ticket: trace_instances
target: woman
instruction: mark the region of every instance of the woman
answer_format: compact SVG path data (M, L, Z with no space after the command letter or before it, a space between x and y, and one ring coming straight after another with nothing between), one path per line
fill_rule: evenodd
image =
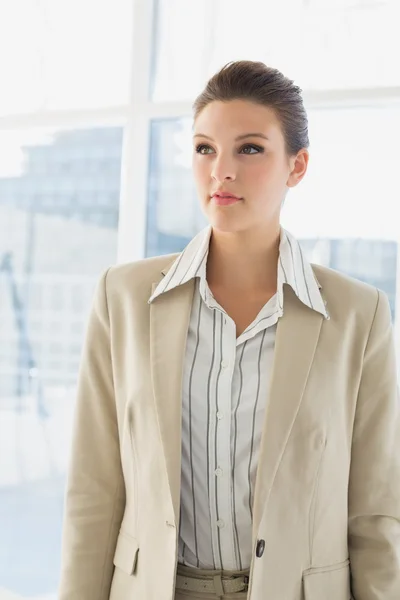
M308 263L294 237L280 227L280 210L287 191L301 181L309 165L307 119L299 89L281 73L264 65L247 61L229 64L213 77L195 103L193 170L200 202L210 224L178 255L158 257L111 268L100 279L91 314L81 369L65 516L60 600L187 600L191 599L308 600L398 600L400 596L400 474L399 407L390 311L387 297L377 289L329 269Z

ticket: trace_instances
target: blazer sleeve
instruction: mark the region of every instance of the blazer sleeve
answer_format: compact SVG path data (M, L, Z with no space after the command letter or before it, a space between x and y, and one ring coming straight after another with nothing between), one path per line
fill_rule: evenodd
M110 340L110 325L106 292L107 270L98 283L88 323L79 374L69 471L66 492L63 531L61 577L58 600L109 600L113 571L113 557L125 504L125 490L120 457L119 438L113 380Z
M353 595L356 600L400 600L400 413L395 352L389 303L385 294L377 290L377 304L365 351L354 424L349 485L349 546Z

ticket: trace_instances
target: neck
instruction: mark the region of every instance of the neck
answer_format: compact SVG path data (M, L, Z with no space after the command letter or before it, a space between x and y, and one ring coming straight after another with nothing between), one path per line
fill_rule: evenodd
M224 232L214 229L212 231L207 267L207 278L209 285L230 290L250 291L252 290L275 291L277 286L277 273L279 254L280 232L280 224L268 230L264 229L256 232L252 230L236 232Z

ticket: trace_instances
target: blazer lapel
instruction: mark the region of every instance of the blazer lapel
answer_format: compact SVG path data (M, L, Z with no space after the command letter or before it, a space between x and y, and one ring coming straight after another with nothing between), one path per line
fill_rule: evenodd
M273 366L260 448L253 509L253 543L257 538L257 533L279 465L301 402L314 356L324 316L306 307L296 296L290 286L285 285L284 315L278 322L276 335ZM159 424L175 517L175 524L179 525L181 473L182 378L187 335L195 286L193 279L186 283L156 298L150 305L150 335L151 373ZM153 284L153 293L159 282Z
M194 279L156 298L150 305L150 346L152 379L159 424L175 517L175 521L178 528L180 507L181 465L181 452L182 382L184 359L194 288ZM152 294L158 284L154 283Z
M260 447L259 458L254 497L253 516L253 544L255 543L262 515L266 507L271 489L294 422L300 406L317 345L324 316L305 306L296 296L291 288L285 284L284 315L278 322L276 336L273 366L264 424Z

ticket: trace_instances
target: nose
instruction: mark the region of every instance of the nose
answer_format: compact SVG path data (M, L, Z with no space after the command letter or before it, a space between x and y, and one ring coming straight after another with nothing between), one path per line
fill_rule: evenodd
M218 182L230 181L234 181L236 178L236 169L234 161L232 157L225 156L221 154L216 156L214 160L211 175L214 180Z

